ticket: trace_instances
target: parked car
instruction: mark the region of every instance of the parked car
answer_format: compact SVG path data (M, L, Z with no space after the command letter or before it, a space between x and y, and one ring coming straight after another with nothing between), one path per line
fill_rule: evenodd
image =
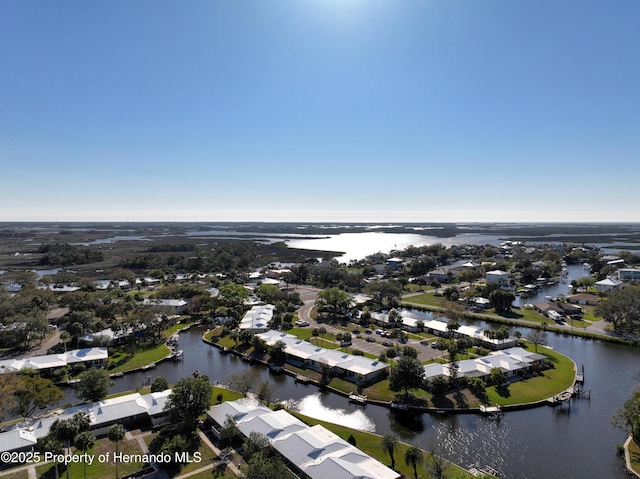
M384 331L380 329L376 329L378 330L375 330L375 334L379 335L383 335Z
M366 341L369 342L375 342L375 338L371 336L367 337L366 336Z
M383 346L388 347L392 347L393 345L394 344L390 341L383 341L382 344Z
M301 320L299 320L295 322L295 325L299 327L304 327L309 326L310 323L307 321Z

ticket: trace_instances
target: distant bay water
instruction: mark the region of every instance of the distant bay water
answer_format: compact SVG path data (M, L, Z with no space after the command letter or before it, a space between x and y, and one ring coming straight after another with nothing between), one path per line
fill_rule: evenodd
M472 233L461 234L446 238L419 234L374 232L361 232L357 233L345 233L320 237L312 239L293 239L287 240L287 245L291 248L328 251L333 251L340 253L335 257L338 261L347 263L353 260L359 260L376 253L388 253L394 250L402 250L412 245L417 247L438 244L449 247L455 245L469 244L478 245L498 245L502 242L499 237L495 235Z

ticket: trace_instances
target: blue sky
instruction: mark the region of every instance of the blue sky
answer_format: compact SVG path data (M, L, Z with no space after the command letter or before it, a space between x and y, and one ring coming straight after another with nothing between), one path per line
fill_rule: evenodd
M640 54L640 1L408 1L402 0L144 1L6 1L0 5L0 221L217 221L640 221Z

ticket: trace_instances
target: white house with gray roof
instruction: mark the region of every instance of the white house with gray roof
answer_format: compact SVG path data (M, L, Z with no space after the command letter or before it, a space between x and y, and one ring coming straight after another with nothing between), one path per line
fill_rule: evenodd
M321 373L325 366L331 368L345 379L358 384L366 383L385 375L389 367L386 363L362 356L358 356L335 350L325 349L299 339L295 336L280 331L270 330L256 335L264 340L269 347L281 340L285 345L284 351L288 361L294 364L305 366Z
M76 412L84 412L88 414L92 432L98 436L107 434L108 428L115 423L129 423L137 421L150 422L155 425L166 421L168 415L164 410L165 404L172 390L168 389L164 391L142 395L138 393L104 400L99 402L72 407L61 411L50 412L45 416L32 420L27 424L22 423L5 432L0 433L0 452L11 451L29 450L36 445L37 440L47 435L53 423L57 420L70 419Z
M239 430L246 436L255 431L265 435L280 454L305 477L312 479L399 479L400 475L320 425L309 427L284 410L272 411L252 399L246 398L213 406L207 413L209 422L213 424L214 434L230 416L235 421Z
M0 373L9 372L16 372L25 369L34 369L40 373L45 375L50 374L56 369L62 367L79 363L83 363L88 367L101 367L105 365L109 357L107 348L100 347L71 350L63 353L35 356L30 358L18 359L9 359L0 361Z

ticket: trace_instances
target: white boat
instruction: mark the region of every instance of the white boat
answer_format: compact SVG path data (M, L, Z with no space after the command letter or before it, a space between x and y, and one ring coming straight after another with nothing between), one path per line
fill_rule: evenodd
M172 356L174 361L178 361L182 359L183 354L183 350L177 350Z

